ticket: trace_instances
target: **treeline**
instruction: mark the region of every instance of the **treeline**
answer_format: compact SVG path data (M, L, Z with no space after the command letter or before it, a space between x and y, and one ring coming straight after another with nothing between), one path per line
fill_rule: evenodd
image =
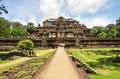
M21 37L25 36L23 37L27 36L25 37L30 36L31 38L31 34L34 32L35 28L34 23L30 22L26 25L24 25L19 22L11 22L6 19L2 17L0 17L0 37L19 37L23 36ZM114 37L120 37L120 18L117 19L115 24L109 24L106 26L105 27L101 26L94 26L91 30L92 36L96 37L100 37L104 38L109 37L113 38ZM85 29L87 29L87 26L84 26Z
M24 25L19 22L11 22L2 17L0 17L0 37L16 37L27 36L31 36L31 35L33 32L35 28L34 23L30 22L26 25Z
M96 37L100 37L104 38L108 37L111 38L116 37L120 37L120 16L116 21L116 23L114 24L109 24L106 26L105 27L101 26L94 26L91 30L93 36Z

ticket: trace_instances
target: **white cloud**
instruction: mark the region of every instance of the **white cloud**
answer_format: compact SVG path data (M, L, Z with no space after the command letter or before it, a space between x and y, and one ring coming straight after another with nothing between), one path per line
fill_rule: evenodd
M95 18L85 19L84 20L84 16L82 16L82 14L88 13L88 15L92 13L95 13L95 12L99 11L101 7L103 7L107 9L109 9L112 7L108 5L104 5L110 0L35 0L31 1L27 0L20 0L22 1L18 1L18 3L16 4L17 0L16 2L12 2L8 7L9 13L9 15L12 17L8 18L13 20L16 19L21 21L19 22L23 21L22 23L24 24L28 22L33 22L36 26L38 23L36 22L40 22L41 25L43 21L49 18L57 18L59 16L64 16L66 18L74 18L82 23L89 25L90 27L94 25L95 24L100 24L105 25L105 23L108 23L112 20L107 19L109 18L99 17ZM9 3L12 1L10 0L7 1L11 1ZM95 17L96 15L94 14L94 16ZM83 18L81 18L81 16L83 17Z
M74 19L80 22L81 21L81 17L79 16L78 16Z
M11 2L11 0L7 0L9 1L6 3L10 5L7 5L9 13L9 14L5 16L12 16L7 18L9 18L9 19L13 21L16 20L25 21L21 23L27 24L29 22L34 22L36 24L37 23L37 19L40 19L35 17L38 16L40 16L39 5L39 1L37 0L30 1L28 0L15 1Z
M64 0L40 0L40 9L43 14L43 16L48 18L49 17L55 17L59 16L61 11L61 7L63 6Z
M19 22L24 25L28 24L27 23L26 21L22 20L15 19L15 20L12 21L15 22Z
M93 13L97 12L100 8L105 6L105 4L110 0L40 0L40 9L43 14L43 16L48 17L55 17L61 14L62 13L66 13L66 11L68 15L69 13L67 12L71 12L70 13L75 15L77 16L79 15L80 17L80 14L85 13ZM108 9L108 6L107 7Z
M95 13L96 12L107 3L108 0L67 0L68 6L71 13L72 14L78 15L84 13Z
M111 21L113 20L107 17L101 16L102 17L91 18L85 19L81 19L82 23L84 23L86 25L90 28L92 28L94 26L105 26L109 24L110 24L115 22Z
M31 22L35 24L36 27L37 24L36 19L37 19L35 15L30 15L29 18L30 16L29 22Z
M46 19L50 18L54 18L55 16L55 18L62 15L62 16L67 17L71 16L70 15L70 14L75 15L77 20L79 21L83 21L81 19L81 14L88 13L94 13L98 11L101 7L104 7L108 0L40 0L40 9L43 15L42 18L43 19L39 22L42 24L41 22L45 20ZM96 24L97 22L95 21L99 20L104 21L106 22L101 22L100 24L104 25L104 23L108 23L108 22L102 18L97 18L93 21L91 22L93 23L84 23L89 25L92 26L92 24Z

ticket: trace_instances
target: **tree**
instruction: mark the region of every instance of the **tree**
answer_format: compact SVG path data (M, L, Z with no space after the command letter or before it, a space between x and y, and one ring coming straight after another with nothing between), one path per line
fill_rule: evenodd
M18 47L20 48L22 53L28 56L34 56L35 55L33 51L34 47L34 43L30 40L21 40L20 42L19 40Z
M106 33L110 31L110 30L115 28L115 24L109 24L105 27L105 31Z
M107 37L116 37L118 32L117 31L116 29L112 29L107 33Z
M34 23L30 22L27 24L27 29L26 29L30 36L31 39L31 36L35 29Z
M93 36L95 36L99 37L100 33L104 32L104 27L100 26L95 26L92 28L92 32Z
M116 28L115 24L109 24L105 27L105 31L107 35L105 36L108 37L116 37L118 33L117 29Z
M118 32L117 36L120 37L120 16L119 19L116 20L116 24L115 27Z
M16 21L17 22L12 22L12 28L23 28L23 26L20 22Z
M101 32L98 36L99 37L104 38L108 35L104 32Z
M0 17L0 37L9 37L10 35L11 27L10 29L11 23L12 22L10 22L4 18L2 17Z
M120 25L120 17L116 20L116 24Z
M8 13L7 9L6 8L2 3L0 6L0 16L3 12ZM1 0L0 1L1 3Z
M24 27L20 22L16 21L17 22L12 22L11 33L11 37L16 37L23 36L27 36L28 35L28 31L27 33L26 29L22 28Z
M28 34L29 33L25 30L21 28L15 27L17 28L12 28L11 33L11 37L16 37L23 36L27 36Z

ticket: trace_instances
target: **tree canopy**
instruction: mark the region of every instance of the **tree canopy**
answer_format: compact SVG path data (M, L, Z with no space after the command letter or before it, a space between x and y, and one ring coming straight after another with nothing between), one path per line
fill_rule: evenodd
M11 23L9 21L2 17L0 17L0 37L9 37L10 35L10 27Z
M31 39L31 34L34 32L35 28L34 23L30 22L26 25L26 29L30 36Z
M109 24L106 26L105 27L101 26L94 26L92 29L92 35L96 37L110 37L111 38L116 37L120 37L120 19L119 17L116 21L116 24Z
M92 28L92 32L93 36L98 36L98 38L101 34L102 33L104 32L104 27L100 26L95 26Z
M21 37L26 36L30 35L29 34L29 31L31 34L33 31L32 28L31 30L30 28L28 33L27 28L29 27L25 26L19 22L11 22L2 17L0 17L0 37L18 37L23 36ZM32 30L32 31L31 33L30 31ZM33 25L34 25L34 24L33 23ZM25 29L24 30L24 28L25 28Z

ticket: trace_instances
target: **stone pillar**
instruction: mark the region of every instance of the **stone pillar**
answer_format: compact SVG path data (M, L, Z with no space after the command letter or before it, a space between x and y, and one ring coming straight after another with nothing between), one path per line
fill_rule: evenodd
M76 37L75 42L76 47L79 47L80 43L79 45L79 41L80 41L78 37L77 39Z
M42 45L43 47L47 47L47 40L48 39L44 38L42 40Z

